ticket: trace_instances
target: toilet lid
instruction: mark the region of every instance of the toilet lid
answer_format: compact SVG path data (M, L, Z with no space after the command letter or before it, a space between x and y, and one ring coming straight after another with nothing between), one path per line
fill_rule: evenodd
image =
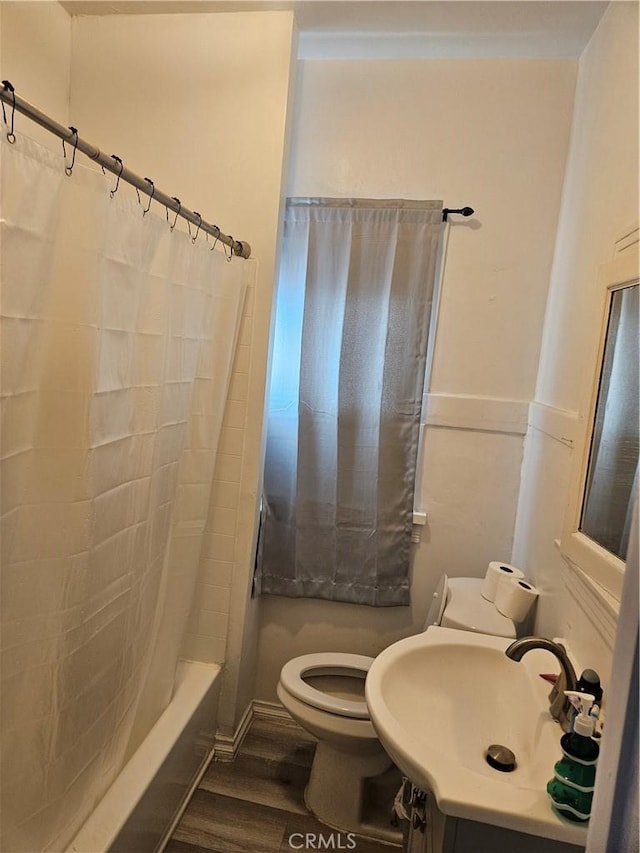
M291 660L283 666L280 677L281 684L289 693L307 705L339 715L359 719L369 719L369 712L366 702L352 701L333 696L315 688L303 680L305 676L336 675L351 677L361 677L363 682L374 659L370 657L352 654L332 653L319 653L300 656Z
M440 579L433 595L426 619L425 630L432 625L441 626L442 618L447 602L448 592L448 584L449 582L447 574L443 574Z

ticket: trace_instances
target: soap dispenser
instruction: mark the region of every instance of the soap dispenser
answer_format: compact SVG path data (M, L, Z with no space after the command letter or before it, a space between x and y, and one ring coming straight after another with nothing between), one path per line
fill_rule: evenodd
M574 724L574 730L563 735L560 742L563 758L554 765L554 778L547 783L547 791L555 808L568 819L576 821L587 821L590 817L599 749L599 745L592 737L595 729L596 717L593 712L595 699L594 695L573 691L564 692L578 712Z
M597 717L602 703L603 692L597 672L591 669L585 669L582 673L577 681L576 689L579 693L590 694L594 696L595 703L591 711L591 715ZM569 714L571 731L573 731L576 717L578 713L577 707L577 703L575 703Z

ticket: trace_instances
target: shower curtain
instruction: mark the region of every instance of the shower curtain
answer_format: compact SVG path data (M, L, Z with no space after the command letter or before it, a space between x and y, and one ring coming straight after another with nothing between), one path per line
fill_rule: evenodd
M76 164L71 178L64 175L62 158L22 135L12 146L2 136L1 323L2 389L1 464L2 792L2 851L63 850L170 700L179 652L194 589L219 434L244 293L242 261L228 263L203 240L192 240L124 194L109 195L115 179Z

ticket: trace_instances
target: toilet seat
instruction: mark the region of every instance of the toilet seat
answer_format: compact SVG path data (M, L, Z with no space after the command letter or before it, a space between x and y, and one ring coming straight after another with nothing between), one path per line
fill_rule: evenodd
M350 677L362 676L363 682L374 659L370 657L361 655L336 653L322 653L299 656L285 664L281 672L280 683L289 693L307 705L342 716L358 719L369 719L369 712L366 702L349 701L325 693L313 687L303 680L304 676L317 675L340 675Z

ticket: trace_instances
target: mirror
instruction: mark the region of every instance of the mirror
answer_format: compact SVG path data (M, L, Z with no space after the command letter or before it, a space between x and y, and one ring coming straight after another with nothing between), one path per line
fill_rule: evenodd
M638 477L640 411L639 407L640 359L639 336L639 284L612 291L599 385L592 427L592 435L580 525L580 531L622 560L626 558L631 522L633 498Z
M569 494L560 546L563 557L596 584L597 591L615 611L621 596L629 534L638 485L639 434L640 430L639 389L640 379L639 320L640 307L639 264L640 230L635 225L616 244L613 259L600 268L597 293L601 306L593 312L593 361L591 369L585 364L585 388L577 419Z

